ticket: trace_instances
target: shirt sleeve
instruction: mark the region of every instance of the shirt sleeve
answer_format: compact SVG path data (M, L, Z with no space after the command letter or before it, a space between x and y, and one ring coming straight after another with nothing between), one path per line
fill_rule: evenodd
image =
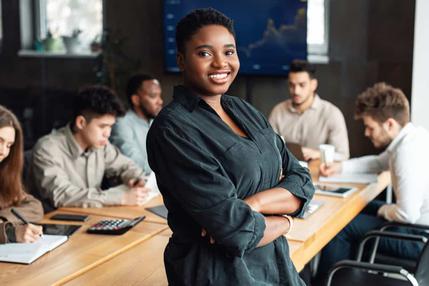
M337 156L343 160L350 158L349 147L349 143L347 129L344 117L339 109L335 108L332 112L330 119L330 126L327 144L331 144L335 146Z
M172 196L184 211L213 237L219 245L224 247L230 255L242 256L247 251L254 249L262 238L265 228L265 221L263 215L254 211L242 200L237 198L237 191L222 166L210 153L184 134L179 134L169 127L157 128L151 128L148 139L148 152L149 164L156 174L158 183L163 195Z
M284 142L279 135L276 135L276 144L278 148L281 155L282 161L282 170L283 178L277 186L286 189L290 192L295 196L301 199L302 203L301 207L298 211L293 214L293 216L302 216L308 204L312 198L314 194L315 190L308 170L302 167L299 162L287 149Z
M105 164L106 168L105 170L106 176L116 176L121 177L123 183L127 184L129 180L134 179L144 179L144 173L142 169L132 160L121 153L117 147L109 143L105 148Z
M138 165L144 169L145 174L151 171L145 169L147 166L146 160L147 153L138 145L142 142L138 142L134 136L132 128L130 126L126 126L123 121L119 120L114 126L112 131L111 142L119 148L122 153L126 156L130 158Z
M13 227L13 226L10 222L6 221L1 221L0 219L0 244L4 244L10 242L7 233L7 228L9 227Z
M49 149L51 144L43 144L35 147L32 158L32 163L34 182L41 196L50 200L55 207L69 206L74 207L101 207L104 205L115 205L120 204L123 194L127 189L124 185L104 191L95 187L89 188L80 187L75 185L70 181L69 176L63 169L60 156L53 156Z
M396 156L392 157L392 166L393 174L392 179L396 180L394 191L396 200L396 204L389 204L383 205L379 210L377 214L389 221L393 221L405 223L416 223L420 217L425 192L427 192L426 185L421 183L421 179L428 175L425 167L417 164L422 161L419 152L416 150L422 150L419 148L407 148L405 153L404 147L402 150L397 150Z
M348 160L342 162L342 173L379 173L389 169L389 154L385 151L379 155L373 155L365 156Z

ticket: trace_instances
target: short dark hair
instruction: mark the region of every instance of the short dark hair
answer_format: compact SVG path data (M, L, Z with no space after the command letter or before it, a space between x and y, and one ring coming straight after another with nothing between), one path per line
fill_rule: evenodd
M85 117L88 122L90 121L95 117L102 116L108 114L118 117L123 116L125 112L124 108L119 98L113 90L105 86L101 85L91 85L82 88L75 97L73 101L73 115L72 126L74 126L74 122L77 116L81 115Z
M315 66L312 64L304 60L300 60L296 59L291 62L289 70L289 73L306 72L307 72L310 78L313 79L315 78L316 70Z
M156 79L153 76L145 74L136 74L129 79L126 88L126 93L128 102L130 106L131 107L132 107L132 103L131 99L132 95L136 94L139 89L142 85L144 81L148 80L152 80Z
M185 49L185 43L200 29L205 26L212 25L219 25L224 27L235 37L235 33L233 25L233 20L229 18L218 10L211 8L205 8L203 9L196 9L192 11L184 17L179 21L176 27L176 46L179 53L184 53Z
M405 126L409 122L410 118L409 102L402 90L389 85L384 82L380 82L369 88L362 93L358 95L356 102L355 117L357 120L365 116L371 116L376 122L382 123L391 118L395 119L401 126Z

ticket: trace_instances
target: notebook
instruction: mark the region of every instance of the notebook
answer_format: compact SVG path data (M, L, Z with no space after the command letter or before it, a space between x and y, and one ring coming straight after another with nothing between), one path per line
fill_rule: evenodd
M62 244L67 241L68 237L60 235L43 235L39 240L33 243L9 243L0 245L0 261L7 262L19 263L24 264L30 264L37 259L46 253L56 248Z

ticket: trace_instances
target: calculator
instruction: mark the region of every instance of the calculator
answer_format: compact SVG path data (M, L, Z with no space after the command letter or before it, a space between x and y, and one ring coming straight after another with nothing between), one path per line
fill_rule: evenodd
M123 234L133 227L134 226L143 220L144 220L145 216L141 216L135 218L131 220L125 219L108 219L102 220L93 225L87 229L87 233L97 234L101 234L118 235Z

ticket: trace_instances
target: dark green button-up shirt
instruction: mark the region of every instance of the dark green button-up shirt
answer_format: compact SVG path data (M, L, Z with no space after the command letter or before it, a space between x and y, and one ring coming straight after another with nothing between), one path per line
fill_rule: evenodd
M263 236L265 225L263 215L253 211L243 200L247 197L261 191L275 187L281 187L288 190L303 201L302 208L296 215L300 215L314 193L314 189L309 174L288 151L280 137L275 134L264 116L250 105L239 98L223 95L221 101L223 108L239 127L247 134L246 138L239 136L230 129L209 105L185 88L180 86L174 89L174 100L164 108L155 120L149 132L147 143L149 164L156 174L158 185L169 213L168 223L173 232L164 254L167 277L170 285L304 285L297 273L290 259L287 241L283 236L263 247L256 247ZM200 237L202 227L215 239L215 244L210 244L207 238ZM282 173L284 177L279 182Z

